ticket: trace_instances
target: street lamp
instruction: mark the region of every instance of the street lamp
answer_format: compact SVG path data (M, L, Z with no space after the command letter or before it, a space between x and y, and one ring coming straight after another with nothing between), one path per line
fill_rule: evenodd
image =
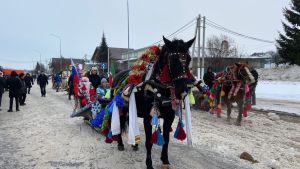
M59 42L60 48L60 71L62 71L62 60L61 47L61 37L57 35L53 34L51 34L49 35L57 38L58 38L60 43Z

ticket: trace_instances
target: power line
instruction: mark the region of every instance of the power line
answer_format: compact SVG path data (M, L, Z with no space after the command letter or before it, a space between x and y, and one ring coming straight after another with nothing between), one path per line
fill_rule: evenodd
M197 18L193 18L193 19L183 26L181 27L177 30L171 34L165 37L168 38L169 38L182 32L183 31L184 31L189 28L196 23L194 22L196 19ZM164 40L159 40L161 41L158 41L152 44L157 44L163 41Z
M249 39L262 42L267 43L275 43L275 41L266 40L250 36L239 33L224 27L208 19L207 18L208 23L207 21L207 25L219 30L224 31L224 32L232 34L238 36Z

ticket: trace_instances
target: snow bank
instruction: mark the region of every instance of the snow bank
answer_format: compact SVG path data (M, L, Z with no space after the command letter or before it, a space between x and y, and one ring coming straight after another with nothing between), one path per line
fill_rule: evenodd
M257 69L259 76L260 80L273 80L290 81L300 81L300 66L294 65L292 66L280 67L269 69Z
M259 81L257 86L256 89L256 97L259 98L281 100L296 101L300 101L300 82L282 81ZM300 70L298 73L300 74Z

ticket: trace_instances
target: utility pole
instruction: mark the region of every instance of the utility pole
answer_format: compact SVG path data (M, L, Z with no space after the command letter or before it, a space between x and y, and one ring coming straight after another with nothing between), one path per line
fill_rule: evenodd
M191 54L192 60L191 58L190 68L192 68L193 70L194 66L194 60L193 62L194 58L194 55L196 42L196 38L193 44L192 51L192 56ZM199 21L197 16L196 20L197 20L196 24L194 37L196 37L197 36L198 26L199 23L197 22ZM194 73L194 70L193 71Z
M130 48L129 41L129 36L130 38L129 34L130 30L129 32L130 29L129 24L129 1L127 0L127 19L128 33L128 51L129 53L129 46ZM129 69L129 54L128 52L127 55L127 69Z
M201 45L200 47L201 43L200 45L201 31L201 15L199 15L198 19L197 23L198 21L198 43L197 58L197 76L199 81L201 78L202 73L200 67L200 53Z
M202 44L203 42L202 47L202 73L203 71L202 78L204 75L204 64L205 50L205 36L206 22L206 18L204 15L203 20L203 40Z
M108 56L106 57L108 57L107 70L108 70L107 74L109 75L110 65L109 66L110 62L109 60L110 58L109 54L110 50L108 46Z
M50 36L57 37L55 38L59 39L59 43L60 57L60 71L62 71L62 60L61 47L61 37L57 35L53 34L50 34Z

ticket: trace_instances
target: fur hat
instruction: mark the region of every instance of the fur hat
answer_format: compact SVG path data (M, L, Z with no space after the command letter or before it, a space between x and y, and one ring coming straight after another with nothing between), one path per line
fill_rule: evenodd
M101 81L101 83L105 83L103 82L107 83L107 82L106 78L102 78Z

